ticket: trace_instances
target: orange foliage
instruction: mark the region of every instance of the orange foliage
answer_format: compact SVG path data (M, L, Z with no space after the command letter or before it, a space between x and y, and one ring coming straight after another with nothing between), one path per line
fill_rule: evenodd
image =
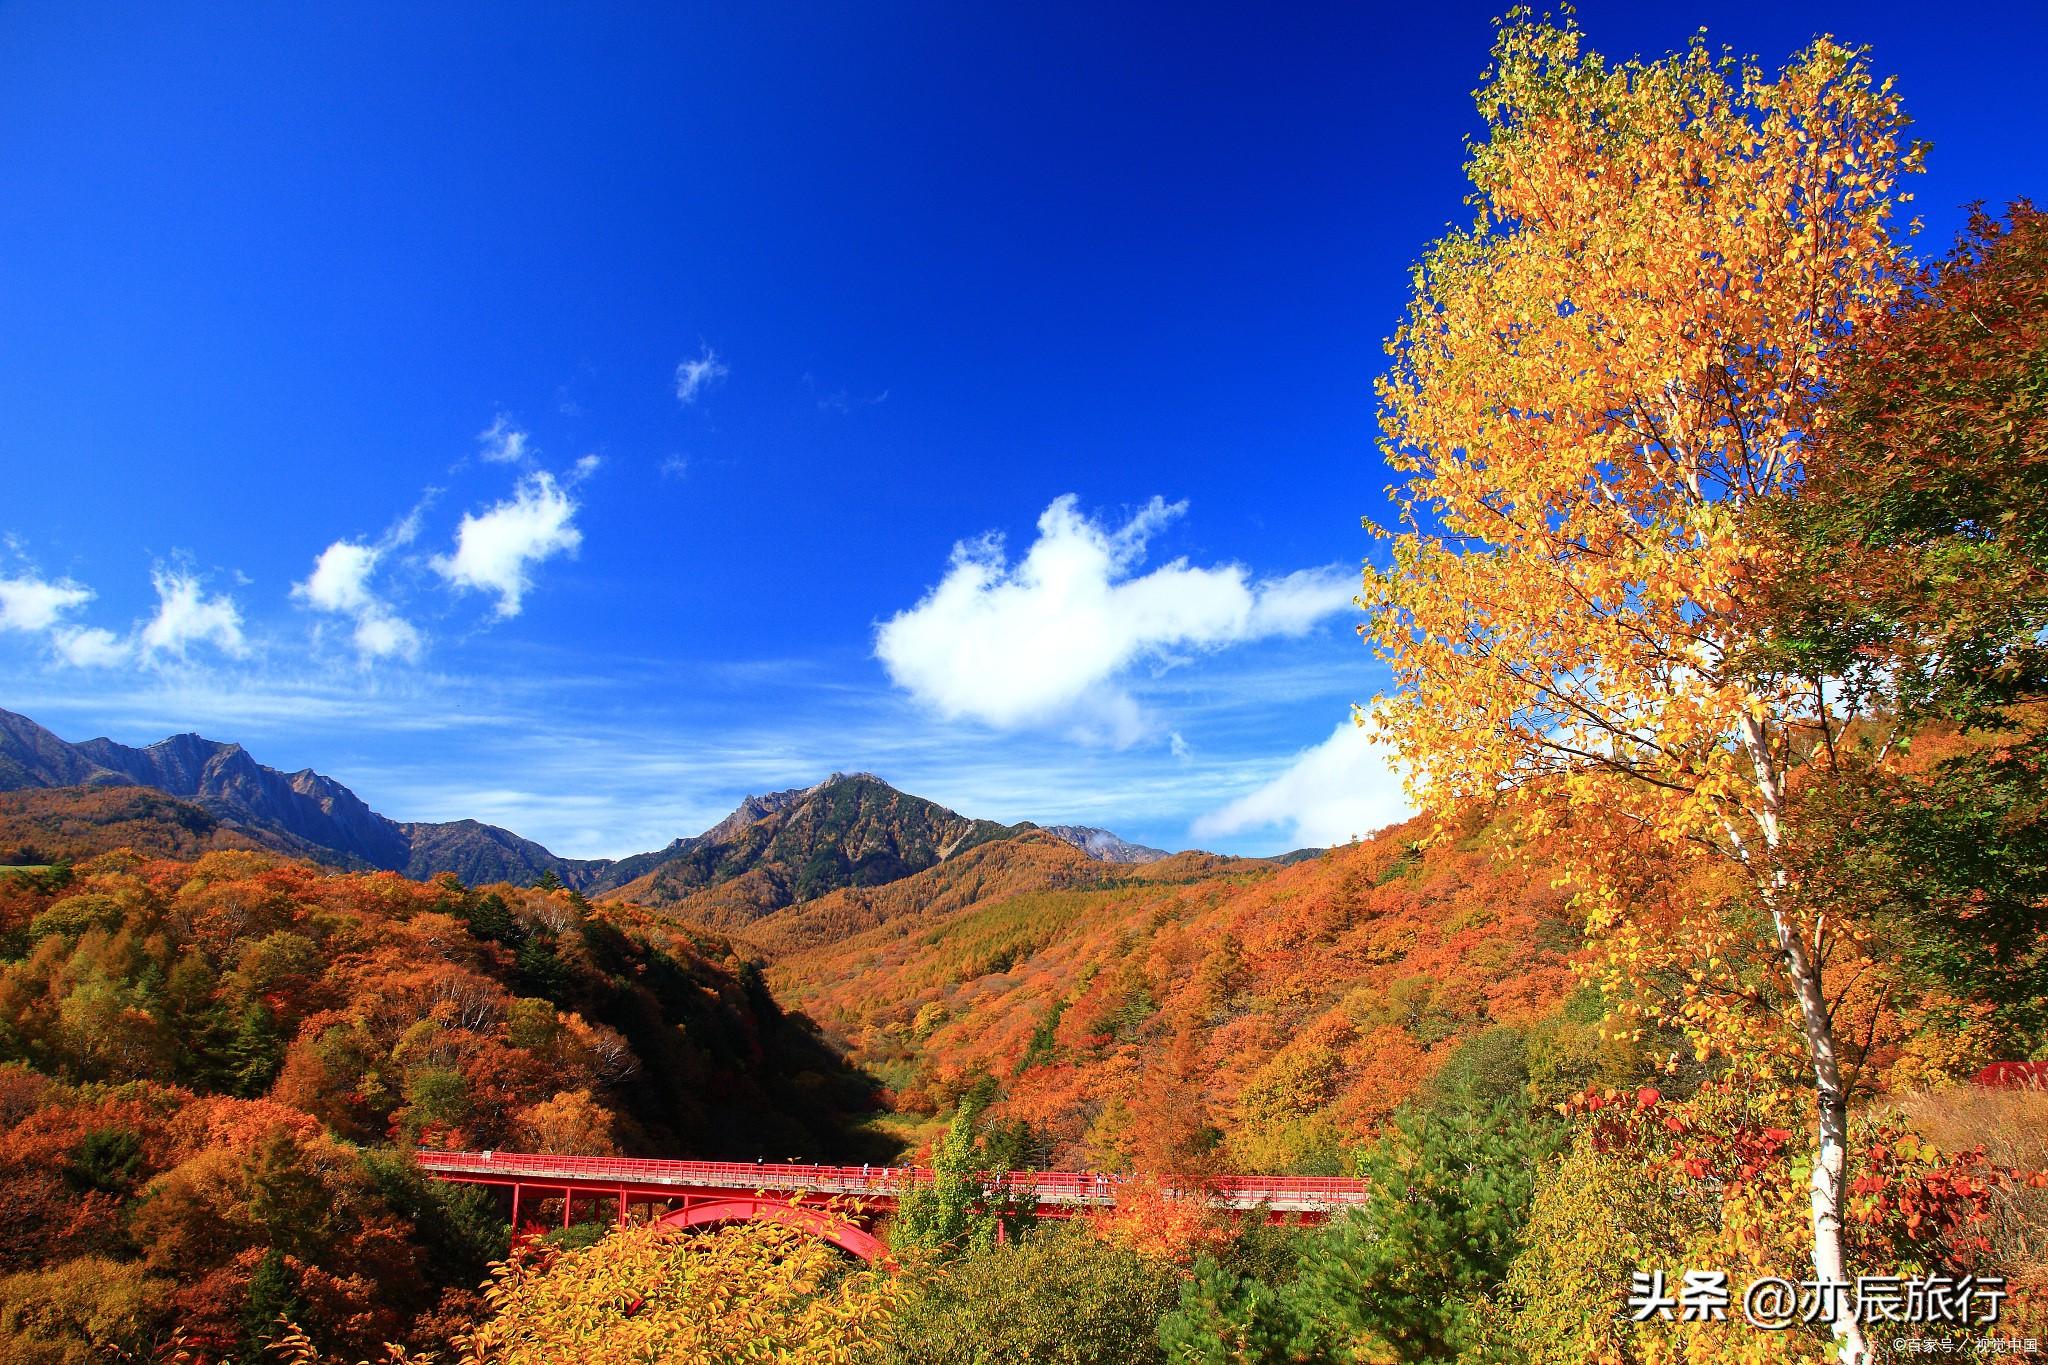
M37 788L0 793L0 865L49 863L61 858L84 859L109 849L128 848L149 857L191 858L213 849L255 848L255 841L221 822L200 807L140 786Z
M514 1133L521 1149L541 1153L603 1155L615 1152L612 1113L593 1099L589 1090L561 1091L547 1101L520 1110L514 1120Z
M1187 1265L1202 1255L1215 1253L1232 1240L1237 1230L1229 1218L1206 1201L1188 1198L1152 1174L1125 1181L1117 1187L1115 1205L1086 1215L1092 1230L1102 1240L1142 1255L1165 1258Z
M749 933L772 952L770 976L778 995L803 1006L893 1087L900 1111L942 1110L981 1073L1001 1077L1006 1092L997 1117L1028 1120L1053 1138L1052 1164L1144 1171L1329 1168L1343 1145L1366 1136L1435 1069L1458 1040L1493 1024L1527 1024L1551 1012L1570 989L1579 932L1536 849L1522 862L1496 857L1497 834L1475 823L1458 843L1420 849L1412 826L1290 866L1190 854L1138 869L1103 867L1052 841L995 843L890 886L838 893L764 917Z
M834 1157L838 1116L872 1093L747 981L725 941L671 932L660 949L571 893L414 882L392 874L337 875L261 852L216 849L187 864L116 851L66 871L0 878L0 1193L10 1212L0 1231L0 1275L106 1262L121 1268L106 1314L130 1325L120 1350L147 1355L176 1324L193 1359L247 1358L253 1327L284 1302L323 1345L358 1352L392 1339L429 1344L459 1330L468 1286L482 1276L493 1214L446 1214L385 1141L601 1154L628 1144L666 1154L736 1155L766 1134L780 1145Z

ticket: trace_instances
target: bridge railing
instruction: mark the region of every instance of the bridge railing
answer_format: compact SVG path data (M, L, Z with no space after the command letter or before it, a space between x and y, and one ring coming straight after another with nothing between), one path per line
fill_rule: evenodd
M620 1184L653 1187L807 1191L823 1194L893 1198L936 1181L932 1169L914 1167L684 1161L520 1153L419 1151L415 1159L429 1173L494 1181L566 1181L583 1186ZM1166 1182L1169 1195L1204 1200L1234 1209L1268 1205L1276 1209L1329 1210L1362 1203L1369 1187L1363 1181L1333 1177L1225 1176L1196 1181ZM987 1197L1008 1197L1044 1205L1110 1205L1133 1183L1130 1177L1091 1172L1013 1172L983 1178Z

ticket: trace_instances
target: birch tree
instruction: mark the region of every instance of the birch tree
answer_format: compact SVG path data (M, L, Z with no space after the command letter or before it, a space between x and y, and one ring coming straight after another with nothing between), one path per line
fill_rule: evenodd
M1831 716L1828 681L1759 665L1757 585L1783 566L1775 538L1751 530L1760 505L1794 494L1827 424L1830 367L1897 299L1910 269L1893 217L1920 157L1892 84L1874 79L1860 51L1820 38L1773 75L1695 40L1682 54L1611 64L1586 49L1575 25L1533 21L1524 10L1504 22L1477 97L1486 130L1468 149L1474 221L1433 244L1413 273L1413 297L1379 388L1384 456L1398 477L1389 525L1390 567L1365 574L1366 635L1390 662L1395 685L1368 717L1408 764L1418 801L1441 812L1471 799L1500 800L1540 833L1560 797L1737 868L1773 928L1780 983L1795 1008L1816 1095L1811 1207L1813 1269L1820 1280L1854 1280L1843 1253L1848 1107L1823 970L1823 924L1799 911L1784 856L1788 781ZM1612 890L1587 892L1591 928L1613 927L1629 913ZM1850 1307L1832 1324L1845 1363L1869 1356Z

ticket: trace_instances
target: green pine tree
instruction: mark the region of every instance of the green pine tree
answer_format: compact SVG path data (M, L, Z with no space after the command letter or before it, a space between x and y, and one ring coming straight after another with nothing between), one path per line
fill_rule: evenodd
M296 1321L304 1309L283 1252L273 1246L266 1251L250 1280L247 1301L241 1319L243 1331L243 1358L251 1362L264 1359L267 1347L281 1334L287 1321Z

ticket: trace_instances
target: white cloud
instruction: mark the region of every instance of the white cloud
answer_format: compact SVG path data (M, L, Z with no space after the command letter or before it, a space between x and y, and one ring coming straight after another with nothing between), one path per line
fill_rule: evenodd
M878 406L887 402L890 396L890 390L884 389L871 395L856 395L844 387L828 392L820 392L813 376L807 373L803 378L814 394L817 408L822 412L849 414L860 408Z
M729 369L718 357L715 351L707 345L697 358L684 360L678 364L675 375L675 393L679 402L685 405L693 403L705 389L729 374Z
M1294 847L1330 846L1366 835L1411 815L1399 774L1385 748L1372 740L1368 731L1346 719L1323 742L1301 752L1287 769L1253 792L1195 820L1190 831L1197 840L1261 829L1286 828Z
M0 581L0 629L44 636L58 661L75 666L92 668L109 667L129 661L134 653L133 643L101 627L83 626L63 620L65 616L96 597L91 589L70 580L45 580L31 570Z
M519 463L530 454L530 440L528 432L519 426L506 414L500 412L494 416L493 424L478 434L479 454L486 461L500 463Z
M449 584L497 594L496 616L507 619L520 613L524 593L531 585L530 569L558 553L575 553L582 535L572 524L578 505L547 471L537 472L522 480L512 497L481 512L465 514L458 528L455 553L433 557L430 564Z
M385 609L379 604L375 604L357 617L353 640L358 651L365 659L400 657L410 661L418 660L423 642L420 631L410 623Z
M69 580L47 581L30 572L0 581L0 629L44 636L57 662L80 668L109 668L168 655L183 660L190 645L208 643L237 659L249 653L238 606L230 595L209 596L197 575L183 570L160 567L151 572L159 603L152 619L123 637L106 628L65 621L65 616L96 597L91 589Z
M379 547L348 541L336 541L317 557L314 570L308 579L293 586L292 596L319 610L340 613L355 613L367 609L374 601L367 584L383 552Z
M51 639L60 659L67 664L84 668L112 667L126 662L132 657L132 645L102 627L61 626L52 632Z
M34 633L48 631L57 625L63 615L91 600L94 595L90 589L68 580L51 581L25 574L19 577L0 579L0 629Z
M352 638L359 655L366 660L400 657L412 662L421 655L423 634L374 591L370 581L388 552L411 542L418 533L422 509L417 507L375 544L346 540L332 542L316 559L314 570L307 579L292 586L292 597L315 610L352 617L356 623Z
M1066 722L1086 736L1127 745L1147 732L1145 715L1115 680L1143 659L1172 664L1171 649L1214 648L1275 635L1298 635L1350 601L1350 578L1333 569L1308 570L1253 584L1242 566L1196 567L1178 559L1134 578L1150 537L1187 509L1155 497L1119 528L1111 529L1080 512L1073 494L1056 499L1038 519L1039 536L1020 563L1008 564L1000 536L956 544L945 577L919 604L878 626L875 651L895 683L943 715L1009 728Z
M1253 635L1297 636L1307 633L1317 621L1352 604L1358 587L1357 575L1326 568L1297 571L1260 584L1250 624Z
M688 457L680 454L672 454L665 458L660 467L660 473L665 478L681 479L687 475L690 463Z
M189 644L210 642L229 655L239 657L247 653L239 609L230 596L207 597L197 576L183 571L159 568L151 574L159 599L158 611L141 632L141 648L145 657L168 653L183 658Z

